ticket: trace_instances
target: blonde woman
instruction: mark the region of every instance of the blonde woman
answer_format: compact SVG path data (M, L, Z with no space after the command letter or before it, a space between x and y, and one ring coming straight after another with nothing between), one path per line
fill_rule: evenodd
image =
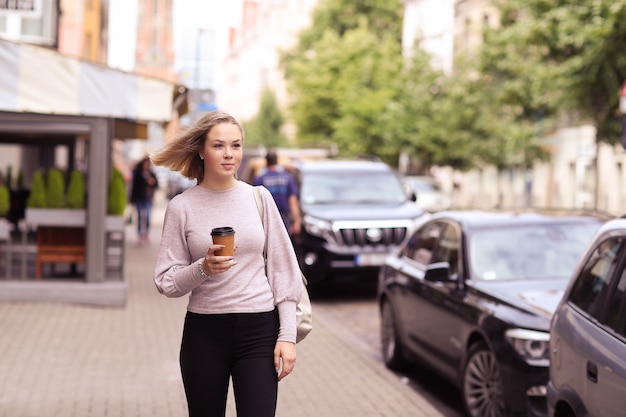
M296 358L296 308L301 292L300 272L295 254L280 214L269 191L261 187L261 197L265 206L263 226L256 206L252 186L236 179L236 174L243 157L244 133L239 121L227 113L216 111L207 114L151 156L151 161L197 181L197 185L176 196L168 203L154 276L158 291L168 297L189 296L180 351L180 364L190 417L224 416L229 382L231 376L238 417L275 417L278 382L294 370ZM218 256L214 253L223 247L212 243L211 232L212 228L231 226L235 231L236 252L234 256ZM267 261L263 258L265 246Z

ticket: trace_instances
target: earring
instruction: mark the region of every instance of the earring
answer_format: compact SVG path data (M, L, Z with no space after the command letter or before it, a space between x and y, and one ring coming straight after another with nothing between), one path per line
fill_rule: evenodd
M204 156L200 154L199 156L201 160L204 160Z

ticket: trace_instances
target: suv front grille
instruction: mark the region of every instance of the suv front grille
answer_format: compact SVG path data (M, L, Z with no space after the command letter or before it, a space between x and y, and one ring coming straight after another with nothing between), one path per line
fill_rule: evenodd
M386 250L401 244L408 235L409 231L412 230L412 222L408 220L391 220L371 221L338 221L333 224L331 233L327 236L329 243L336 250L340 252L370 250L375 251Z
M400 244L406 236L408 230L404 227L397 227L393 228L378 228L340 229L334 233L334 238L337 244L351 246L377 246L381 245L388 246L394 246Z

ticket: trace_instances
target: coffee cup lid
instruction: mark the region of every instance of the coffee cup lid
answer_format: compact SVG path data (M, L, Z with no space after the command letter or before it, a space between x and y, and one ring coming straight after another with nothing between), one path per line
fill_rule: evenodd
M219 227L217 228L213 228L211 234L213 236L224 236L231 235L235 233L234 229L231 227Z

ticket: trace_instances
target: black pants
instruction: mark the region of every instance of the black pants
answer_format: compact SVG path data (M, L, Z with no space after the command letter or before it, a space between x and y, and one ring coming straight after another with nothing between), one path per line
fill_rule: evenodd
M274 417L276 410L278 381L273 361L273 354L278 334L278 315L276 311L263 313L214 314L206 315L188 312L185 319L180 355L180 363L190 417L223 417L225 413L229 382L232 375L234 393L238 417Z

